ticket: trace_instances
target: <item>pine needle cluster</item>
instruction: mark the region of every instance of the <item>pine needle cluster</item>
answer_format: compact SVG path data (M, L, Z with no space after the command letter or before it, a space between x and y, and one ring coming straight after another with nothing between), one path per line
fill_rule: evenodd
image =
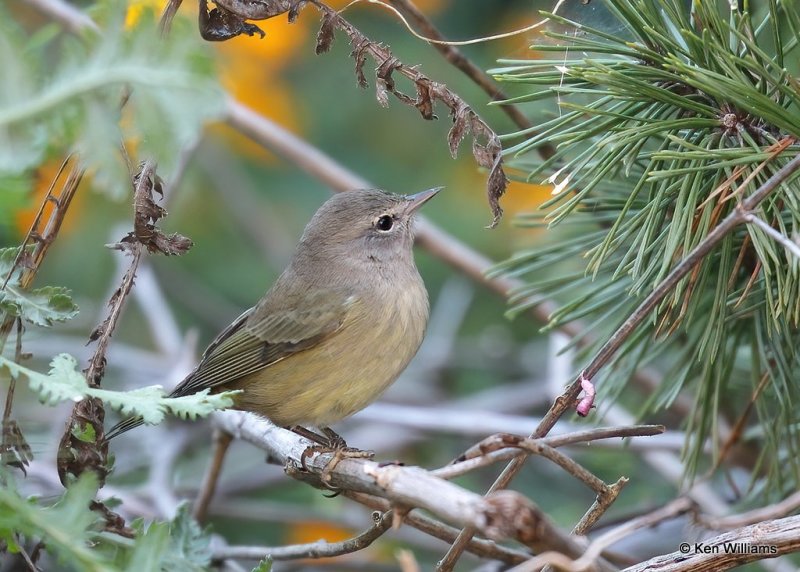
M499 80L530 86L530 92L512 100L519 103L555 99L559 114L529 130L507 135L522 141L507 149L511 164L531 180L553 182L558 193L539 212L520 217L520 224L554 226L549 245L516 254L496 271L527 277L530 282L513 296L511 313L521 311L548 295L563 303L552 316L551 327L581 318L592 325L586 331L601 344L689 251L702 242L721 220L800 151L800 83L797 78L800 6L792 1L749 2L660 0L606 0L605 6L621 26L613 33L549 13L560 29L547 32L551 41L531 48L557 56L548 59L504 60L493 72ZM789 179L758 206L759 223L738 226L668 294L646 323L629 336L598 384L602 395L619 395L635 369L650 364L663 371L663 382L641 411L668 407L682 390L694 394L696 407L687 422L691 433L689 468L695 472L707 437L715 437L718 421L749 419L745 439L761 453L754 468L792 487L800 474L797 454L800 386L800 260L787 244L800 238L800 186ZM554 145L557 153L545 161L531 151L543 144Z

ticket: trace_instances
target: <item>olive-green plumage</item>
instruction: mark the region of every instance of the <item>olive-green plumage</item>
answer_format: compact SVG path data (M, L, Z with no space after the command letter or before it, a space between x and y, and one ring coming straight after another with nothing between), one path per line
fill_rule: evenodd
M376 399L401 373L420 347L428 318L428 296L412 255L413 236L412 223L414 212L440 189L434 189L406 197L377 190L360 190L337 194L322 205L307 226L289 265L258 304L240 316L212 342L196 369L177 386L170 396L188 395L210 387L212 391L243 390L235 399L235 408L261 414L281 426L304 425L326 426L355 413ZM108 439L142 423L139 419L130 419L109 430Z

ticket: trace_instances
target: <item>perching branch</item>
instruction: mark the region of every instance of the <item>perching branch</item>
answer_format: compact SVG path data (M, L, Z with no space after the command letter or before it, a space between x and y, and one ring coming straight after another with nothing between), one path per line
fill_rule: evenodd
M214 423L221 429L266 451L270 461L283 465L290 476L321 488L332 487L350 492L358 492L385 498L395 506L423 508L453 523L472 526L491 539L513 538L537 551L549 549L572 555L582 554L583 547L577 539L561 532L535 505L518 493L511 491L483 497L434 476L421 468L391 465L383 466L378 463L361 459L343 459L328 473L329 479L323 482L323 475L330 459L329 455L316 456L306 461L307 471L301 470L300 459L310 442L293 433L277 427L266 421L241 412L226 411L213 414Z

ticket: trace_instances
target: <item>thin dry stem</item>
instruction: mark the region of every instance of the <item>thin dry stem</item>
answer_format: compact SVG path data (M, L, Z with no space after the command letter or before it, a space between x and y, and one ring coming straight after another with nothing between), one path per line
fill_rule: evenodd
M62 162L45 195L7 275L0 277L3 281L0 289L5 288L15 271L22 265L18 285L23 289L29 288L56 238L85 171L74 156L70 155ZM13 455L9 463L24 470L24 466L34 457L19 427L11 417L16 380L12 377L9 386L4 407L2 433L2 443L0 443L0 455ZM12 329L17 325L17 345L15 351L15 360L19 363L22 355L21 338L24 329L21 320L14 316L6 316L0 325L0 353ZM54 190L62 175L69 166L69 172L59 193L55 195ZM52 209L45 221L44 215L48 204L53 204Z
M483 558L488 558L509 564L518 564L528 559L530 554L502 546L490 540L481 538L475 538L467 545L467 552ZM403 523L433 537L449 543L455 539L458 533L457 529L425 515L416 510L404 515ZM371 508L383 511L389 510L391 504L384 499L363 493L358 493L350 491L344 491L344 496Z
M322 540L310 543L278 547L244 546L228 546L214 550L212 558L217 561L232 559L259 560L270 558L274 560L292 560L308 558L314 559L334 557L352 553L366 548L386 532L392 526L393 511L387 511L382 514L377 513L372 517L376 519L373 525L361 533L351 538L337 542L329 542Z
M231 435L219 429L215 429L212 438L212 447L213 455L203 479L198 495L193 508L193 516L196 521L200 523L204 523L206 519L209 505L214 496L226 453L232 441Z
M785 499L777 503L735 515L715 518L706 514L699 514L696 518L698 523L709 529L716 530L730 530L754 524L765 521L783 517L790 513L800 509L800 491L794 493Z
M473 63L463 52L453 45L437 43L431 43L433 47L442 54L448 62L461 71L495 101L503 101L509 98L486 72ZM427 38L442 41L447 40L429 18L410 0L389 0L395 7L411 20ZM515 104L504 103L499 106L519 129L530 129L532 125L527 118ZM556 152L552 145L546 144L536 148L544 160L550 157Z
M640 529L652 527L659 523L685 513L693 507L692 502L685 498L680 498L651 513L629 521L624 524L601 535L592 541L582 556L576 560L572 560L559 553L545 552L526 562L508 571L511 572L532 572L538 570L547 565L572 572L583 572L591 569L604 550L620 540Z

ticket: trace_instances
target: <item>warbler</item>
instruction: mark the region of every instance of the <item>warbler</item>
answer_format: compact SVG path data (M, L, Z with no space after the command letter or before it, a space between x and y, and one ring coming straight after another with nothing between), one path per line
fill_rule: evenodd
M280 427L319 427L328 435L335 435L328 426L351 415L369 405L394 382L420 348L429 315L428 295L413 258L413 218L418 209L440 191L441 187L406 196L375 190L355 190L337 194L325 202L308 223L289 264L265 296L222 331L206 350L199 364L169 395L173 397L189 395L209 388L214 392L241 390L234 398L234 408L263 415ZM130 418L113 427L105 437L109 439L143 423L140 418Z

